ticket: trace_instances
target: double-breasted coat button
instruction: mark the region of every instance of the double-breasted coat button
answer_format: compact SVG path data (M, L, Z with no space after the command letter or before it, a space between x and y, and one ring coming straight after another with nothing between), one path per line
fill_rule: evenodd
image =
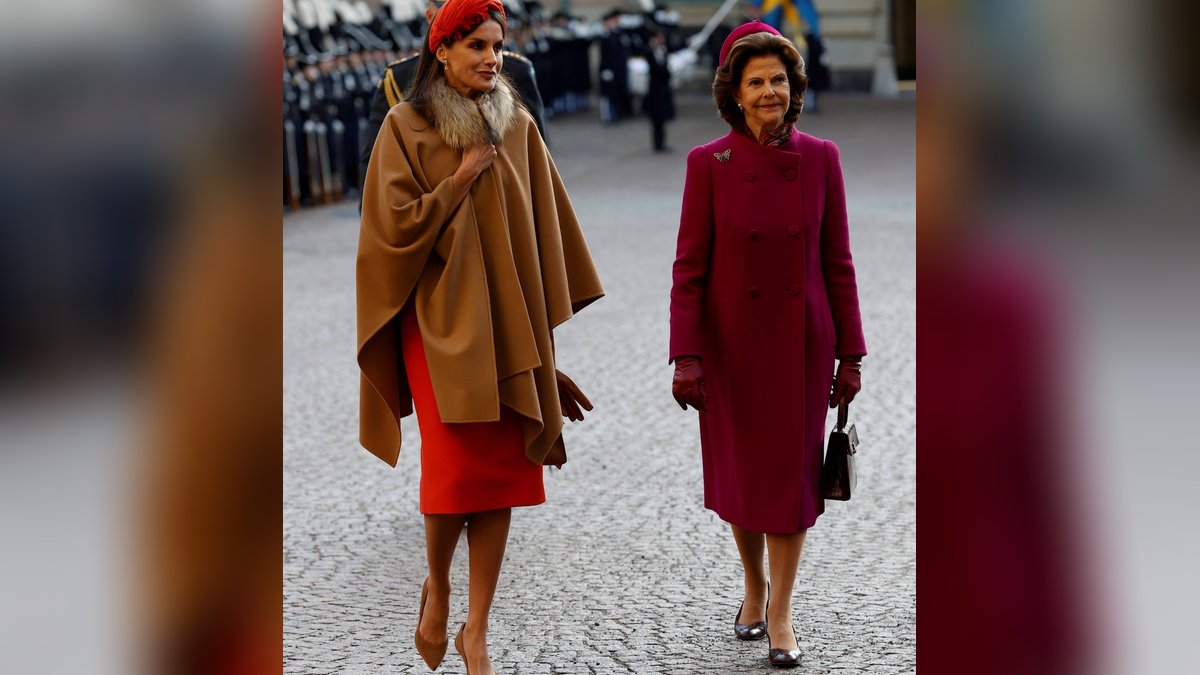
M758 240L760 237L760 232L756 229L752 229L749 233L749 239L754 240Z
M754 171L750 170L744 171L744 179L749 182L754 181L756 176Z
M794 181L797 176L797 170L793 168L789 168L784 171L784 177L789 181Z
M799 226L793 225L788 227L788 232L792 237L798 236L801 230Z
M791 295L795 296L799 295L801 289L798 284L793 283L788 286L787 290Z
M750 287L747 292L748 297L753 298L759 297L759 290L755 287Z

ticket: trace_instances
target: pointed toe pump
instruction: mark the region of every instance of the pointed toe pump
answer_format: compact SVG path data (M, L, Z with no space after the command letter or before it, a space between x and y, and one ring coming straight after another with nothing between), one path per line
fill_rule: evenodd
M768 658L771 665L777 668L793 668L801 665L801 652L799 648L793 649L774 648L770 643L770 639L768 634L768 643L769 647ZM793 627L793 634L798 645L799 643Z
M420 631L420 627L426 603L428 592L428 578L422 585L417 627L415 634L415 645L418 652L431 670L436 670L443 660L448 647L448 640L444 639L440 642L433 642L423 638Z
M742 610L744 606L744 601L739 607L737 615L735 618L734 627L735 636L740 640L747 641L753 641L760 640L767 636L767 623L765 620L747 624L741 623Z
M462 636L465 625L464 623L458 630L454 639L455 648L457 652L463 660L466 671L466 675L470 675L470 666L465 654L465 650Z

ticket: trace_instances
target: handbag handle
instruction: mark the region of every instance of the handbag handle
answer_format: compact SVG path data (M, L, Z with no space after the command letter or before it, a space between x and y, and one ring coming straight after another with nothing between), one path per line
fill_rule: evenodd
M843 402L839 403L838 410L836 430L840 432L844 430L846 426L848 418L848 407L849 403Z

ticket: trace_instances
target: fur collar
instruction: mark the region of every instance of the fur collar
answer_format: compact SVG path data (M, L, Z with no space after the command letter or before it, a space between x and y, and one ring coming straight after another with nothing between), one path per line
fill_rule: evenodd
M460 150L480 141L498 143L515 123L517 116L516 99L512 86L501 72L496 79L496 85L491 91L482 93L475 99L464 97L451 87L444 78L438 78L430 88L427 108L429 121L449 146Z

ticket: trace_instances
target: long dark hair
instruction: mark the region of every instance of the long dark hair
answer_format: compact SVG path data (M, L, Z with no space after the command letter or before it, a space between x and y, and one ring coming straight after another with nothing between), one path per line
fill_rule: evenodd
M444 78L444 66L437 58L429 43L431 31L427 31L423 41L416 72L412 83L405 93L405 99L410 102L418 114L428 120L431 117L427 114L430 89L439 78ZM488 19L493 20L501 27L502 35L506 35L506 22L503 15L495 10L489 10L486 17L479 17L478 23L470 24L454 33L465 37ZM448 48L457 42L457 38L452 37L443 42Z

